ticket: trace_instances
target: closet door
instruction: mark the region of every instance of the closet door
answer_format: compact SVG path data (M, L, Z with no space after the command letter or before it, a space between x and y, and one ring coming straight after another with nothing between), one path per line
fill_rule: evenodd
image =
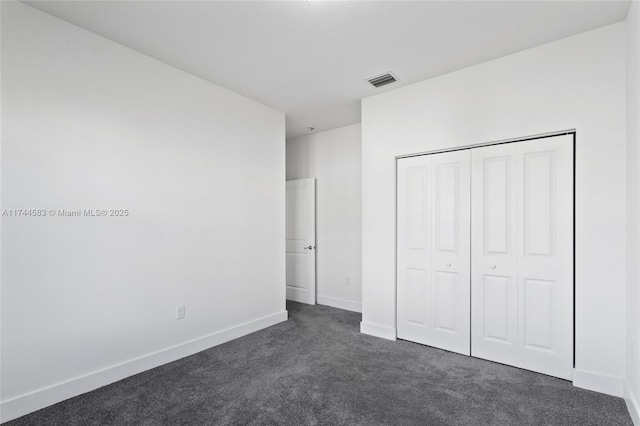
M472 150L472 355L567 379L572 379L573 356L573 135L564 135L548 138L482 148Z
M397 337L467 355L470 355L470 211L470 188L469 183L470 155L468 150L421 156L398 160L397 241Z
M518 295L517 288L517 181L518 159L517 150L513 148L516 144L507 144L472 149L471 193L472 197L472 269L471 273L472 285L472 355L510 365L517 365L518 339L517 314Z

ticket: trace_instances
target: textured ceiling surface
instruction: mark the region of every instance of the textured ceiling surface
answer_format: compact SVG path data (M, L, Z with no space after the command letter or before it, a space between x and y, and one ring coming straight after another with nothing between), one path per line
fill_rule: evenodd
M306 134L308 126L323 130L360 122L360 100L379 93L609 24L625 20L630 1L564 1L294 1L24 1L32 6L187 72L263 103L286 113L288 138ZM370 86L365 79L390 71L400 78L399 82L377 89Z

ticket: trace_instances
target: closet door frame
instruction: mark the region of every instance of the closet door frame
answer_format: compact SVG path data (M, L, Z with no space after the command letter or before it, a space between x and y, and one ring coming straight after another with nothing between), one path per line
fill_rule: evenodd
M575 258L576 252L575 248L576 234L576 205L575 201L576 187L576 129L569 129L560 131L537 134L529 136L459 146L455 147L421 152L397 156L395 157L396 195L395 203L396 225L395 256L396 282L396 302L394 306L396 310L395 314L396 326L396 334L397 336L398 314L397 305L398 289L398 284L397 280L398 274L398 199L397 195L398 181L398 160L408 158L470 149L529 141L548 138L556 136L571 135L573 143L572 149L573 157L572 168L571 172L573 180L572 197L572 228L573 241L571 241L573 258L571 266L572 270L572 342L573 353L572 366L575 369L576 349L576 291L575 268ZM470 332L469 339L471 344L472 337Z

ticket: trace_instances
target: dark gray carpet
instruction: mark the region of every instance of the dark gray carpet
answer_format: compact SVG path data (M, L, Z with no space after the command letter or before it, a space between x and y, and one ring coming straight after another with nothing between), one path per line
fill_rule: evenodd
M289 321L169 364L140 374L12 421L8 425L387 425L633 425L623 400L576 388L569 382L538 374L403 341L393 342L359 334L360 314L325 307L288 303Z

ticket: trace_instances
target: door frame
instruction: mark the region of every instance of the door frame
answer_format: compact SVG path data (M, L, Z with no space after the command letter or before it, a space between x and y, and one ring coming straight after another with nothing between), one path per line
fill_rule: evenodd
M577 130L575 128L570 129L519 137L454 147L395 156L394 161L395 185L395 204L394 215L395 215L394 264L395 275L394 326L397 338L397 324L398 311L397 306L398 300L398 283L397 279L398 271L398 166L398 160L405 158L464 150L483 147L514 143L547 138L556 136L571 135L573 140L573 161L572 165L573 183L573 209L572 213L573 225L573 242L572 240L573 252L572 266L573 272L573 322L572 326L573 332L573 359L572 366L575 370L576 358L576 138ZM471 342L471 334L469 337Z

